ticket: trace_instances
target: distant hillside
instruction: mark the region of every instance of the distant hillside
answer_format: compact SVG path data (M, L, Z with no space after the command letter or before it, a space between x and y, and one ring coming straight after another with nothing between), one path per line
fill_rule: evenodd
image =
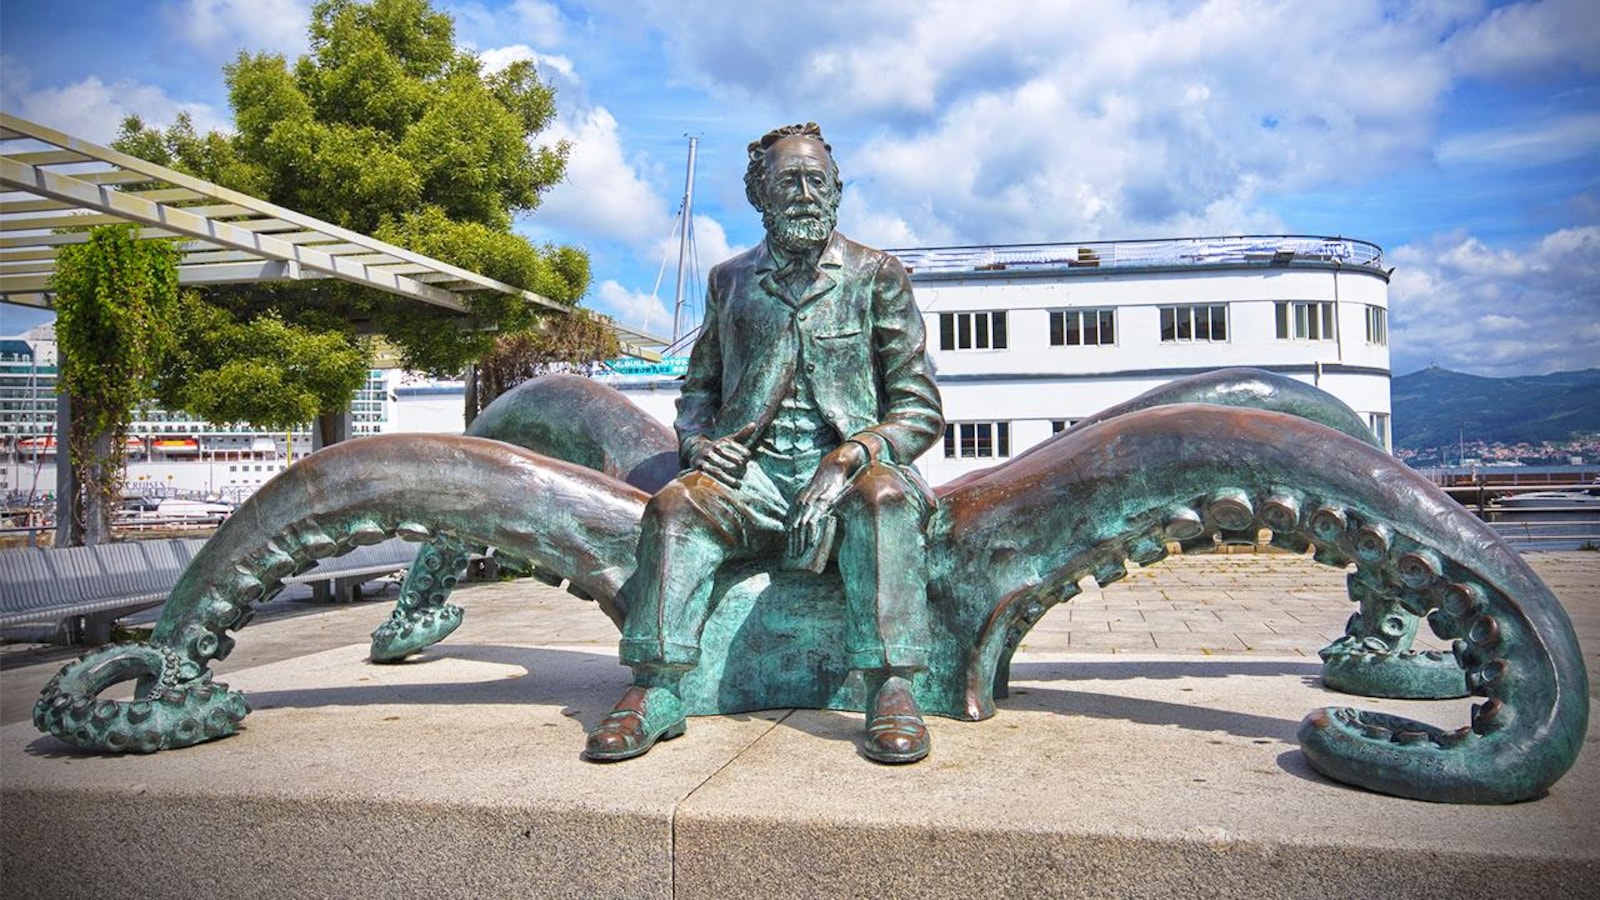
M1456 445L1464 425L1466 441L1512 443L1568 440L1575 433L1600 433L1600 369L1504 378L1479 377L1434 367L1392 379L1393 440L1396 448L1415 449Z

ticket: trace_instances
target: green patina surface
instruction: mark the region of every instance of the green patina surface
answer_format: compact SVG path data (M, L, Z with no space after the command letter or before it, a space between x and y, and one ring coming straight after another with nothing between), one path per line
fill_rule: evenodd
M1348 408L1310 387L1266 373L1235 369L1174 383L1084 422L996 468L969 475L928 496L908 466L943 434L943 419L908 278L899 262L833 232L841 182L821 134L811 125L780 129L751 145L747 192L767 225L768 241L712 270L705 322L689 363L674 435L611 390L589 380L553 375L517 388L486 409L468 436L379 436L318 452L264 487L219 529L176 586L149 643L100 651L63 670L35 707L37 727L85 749L152 751L232 734L245 710L241 697L209 681L208 662L226 656L254 603L318 560L396 535L429 542L408 575L397 610L373 635L373 660L397 661L450 634L462 615L447 599L471 549L493 546L600 606L624 633L619 656L634 669L634 686L590 733L586 757L614 762L684 732L683 716L798 706L869 710L862 752L880 762L912 762L929 750L920 711L971 720L993 716L1019 642L1050 608L1075 596L1084 578L1105 584L1162 559L1174 543L1190 552L1271 532L1273 544L1353 571L1349 594L1361 605L1345 636L1324 651L1328 684L1384 696L1480 695L1468 724L1452 732L1393 716L1340 708L1312 711L1299 730L1303 753L1322 774L1404 797L1451 802L1509 802L1536 797L1573 765L1588 725L1588 679L1569 620L1551 593L1489 528L1378 447ZM1451 656L1409 652L1421 616L1454 647ZM113 682L137 680L134 702L98 699Z
M1451 731L1355 710L1316 711L1303 726L1302 747L1316 768L1335 778L1405 796L1456 802L1504 802L1538 796L1576 757L1587 723L1587 679L1565 612L1516 555L1440 492L1379 451L1319 425L1271 411L1180 404L1146 409L1084 428L1021 461L946 492L930 531L931 663L916 692L929 711L968 718L990 716L1009 652L1045 611L1075 594L1081 578L1116 579L1129 559L1154 565L1173 541L1196 544L1248 526L1272 529L1274 544L1313 550L1328 565L1354 565L1359 581L1392 604L1427 614L1434 632L1457 642L1452 658L1471 693L1483 698L1467 726ZM374 438L321 452L257 494L248 510L226 523L176 589L149 644L105 649L66 669L39 701L35 719L43 729L86 749L139 751L178 746L231 733L243 708L237 695L209 682L208 661L225 656L254 603L277 589L279 579L324 557L396 534L499 547L564 576L610 611L626 578L647 494L615 479L488 439L430 437ZM756 569L725 572L704 645L710 665L683 685L693 713L801 704L858 708L862 700L838 657L841 611L831 576ZM100 699L110 683L139 680L135 702ZM437 593L411 611L437 610Z

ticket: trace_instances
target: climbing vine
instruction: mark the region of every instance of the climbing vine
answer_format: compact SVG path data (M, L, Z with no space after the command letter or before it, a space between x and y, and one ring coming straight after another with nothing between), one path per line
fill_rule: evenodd
M120 494L127 430L137 404L154 396L155 378L174 341L171 327L179 295L178 267L180 252L173 241L139 240L134 225L109 225L89 230L86 242L64 245L58 254L54 278L57 341L60 353L59 383L70 399L72 420L68 449L80 494L73 498L73 514L84 527L84 538L92 544L109 539L110 514Z

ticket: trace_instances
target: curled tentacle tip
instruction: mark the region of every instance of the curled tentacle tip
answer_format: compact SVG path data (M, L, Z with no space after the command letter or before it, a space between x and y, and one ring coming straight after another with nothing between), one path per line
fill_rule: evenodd
M69 666L49 685L34 710L35 727L81 749L109 752L147 752L197 743L234 733L249 707L241 694L205 680L182 677L182 672L193 666L169 649L145 644L127 644L96 650ZM149 679L158 685L141 698L126 702L102 698L98 695L113 685L134 678ZM212 723L203 729L199 721Z

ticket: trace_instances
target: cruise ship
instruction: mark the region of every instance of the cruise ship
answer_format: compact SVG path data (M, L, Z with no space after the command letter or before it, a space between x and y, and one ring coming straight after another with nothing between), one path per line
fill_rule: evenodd
M212 423L147 404L138 411L127 436L125 493L149 497L213 498L236 504L293 462L312 451L310 426L287 432L265 432L241 425ZM20 336L0 339L0 498L13 505L33 505L53 495L55 489L57 348L52 325L42 325ZM395 387L401 379L397 371L373 369L351 403L352 433L359 436L394 430Z
M917 462L927 480L936 485L1006 460L1084 418L1178 377L1229 366L1252 366L1288 375L1326 390L1362 414L1386 448L1391 445L1390 367L1387 321L1389 275L1379 246L1345 237L1279 235L905 249L893 251L910 269L949 423L943 441ZM279 435L194 420L147 407L130 430L128 485L132 493L196 492L238 501L312 447L308 430ZM37 497L54 489L55 344L47 326L0 343L0 495ZM352 434L462 431L462 384L375 368L352 403ZM661 421L671 423L687 357L674 355L657 364L631 359L609 362L600 376Z

